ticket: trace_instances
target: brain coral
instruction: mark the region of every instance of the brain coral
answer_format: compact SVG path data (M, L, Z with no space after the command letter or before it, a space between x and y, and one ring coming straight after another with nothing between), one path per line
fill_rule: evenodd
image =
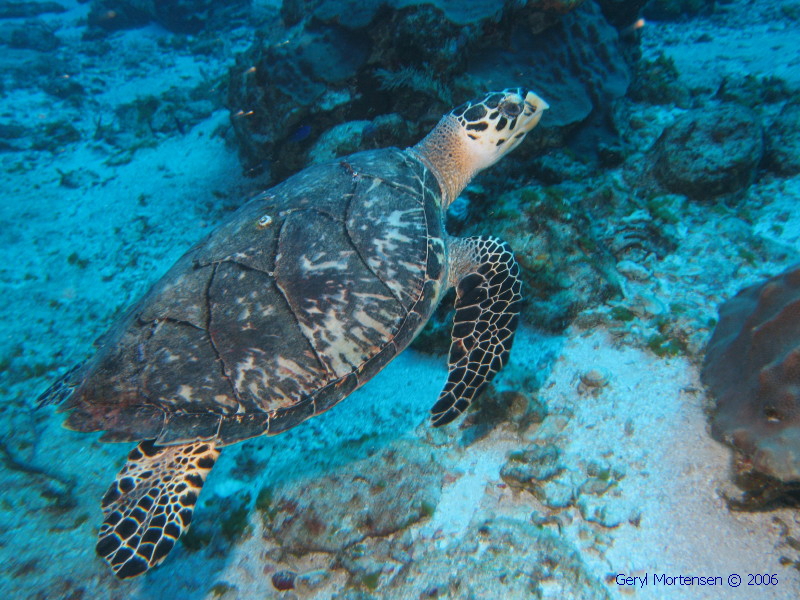
M742 290L720 307L720 320L709 344L702 374L703 380L716 398L716 408L712 421L712 435L737 449L749 469L787 483L800 481L800 263L781 274Z
M707 200L723 194L731 194L747 188L754 179L763 154L763 130L758 116L752 109L730 104L687 111L666 129L656 145L655 175L664 186L674 193L684 194L698 200Z

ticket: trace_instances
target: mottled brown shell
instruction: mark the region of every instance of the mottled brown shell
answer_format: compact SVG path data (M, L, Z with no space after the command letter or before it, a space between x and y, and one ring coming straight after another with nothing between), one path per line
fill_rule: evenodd
M63 383L75 387L64 408L72 411L66 425L81 431L105 431L106 440L156 439L160 445L214 437L220 446L266 433L275 434L327 409L368 380L409 344L438 303L446 275L439 185L431 173L414 157L395 148L353 155L339 161L310 167L247 203L181 259L104 339L95 357Z

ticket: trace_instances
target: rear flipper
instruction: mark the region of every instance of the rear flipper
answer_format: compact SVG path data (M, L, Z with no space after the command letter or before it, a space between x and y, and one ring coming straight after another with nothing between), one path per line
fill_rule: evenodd
M100 529L96 552L109 563L118 578L124 579L141 574L163 561L180 536L189 526L198 496L208 474L220 453L211 442L196 442L189 444L158 447L151 441L143 441L129 454L127 463L122 469L102 500L102 507L105 517Z
M472 401L504 366L508 359L518 321L521 297L521 283L518 266L509 245L495 238L483 237L450 240L450 278L454 281L457 294L450 352L448 380L431 412L434 426L445 425L464 412Z
M36 401L37 407L41 407L49 405L59 405L71 396L76 386L80 384L82 370L84 366L84 362L74 366L59 378L38 397Z

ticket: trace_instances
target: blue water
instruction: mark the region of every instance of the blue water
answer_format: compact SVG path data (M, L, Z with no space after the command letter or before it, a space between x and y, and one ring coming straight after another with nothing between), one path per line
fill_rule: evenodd
M628 598L795 598L800 590L797 512L790 506L792 481L769 481L777 501L736 513L722 497L742 495L732 478L735 450L711 437L707 424L716 402L700 382L700 368L724 299L796 263L800 242L800 51L797 3L760 1L616 3L591 1L539 12L535 3L358 1L60 1L0 4L0 470L0 596L10 598ZM136 578L119 581L93 550L103 516L99 503L134 444L103 444L99 434L68 431L55 407L36 408L36 398L70 368L93 355L95 343L184 253L248 200L323 157L418 143L447 111L477 95L514 86L532 89L551 106L517 150L471 181L447 220L451 235L497 235L511 243L521 268L526 300L510 362L479 401L452 425L432 429L428 416L447 377L448 306L439 311L415 344L339 406L282 434L225 447L201 494L190 529L161 565ZM663 583L676 575L710 577L708 584ZM648 575L634 593L624 577Z

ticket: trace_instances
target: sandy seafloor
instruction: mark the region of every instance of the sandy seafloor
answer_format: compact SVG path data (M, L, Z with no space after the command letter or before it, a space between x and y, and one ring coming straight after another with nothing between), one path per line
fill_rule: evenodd
M559 444L563 465L579 474L591 463L606 465L620 475L614 492L604 495L595 509L621 516L616 527L591 522L592 506L562 510L553 529L578 551L587 571L612 598L781 599L800 595L800 571L780 557L798 560L798 551L787 545L787 536L800 534L800 513L786 509L763 513L730 512L723 497L736 491L729 482L730 452L708 435L705 397L695 357L660 358L642 347L635 332L611 330L589 310L562 336L543 335L523 325L499 388L518 390L534 380L549 414L543 423L518 433L499 426L482 440L462 447L457 425L432 432L425 421L445 377L445 359L407 351L364 388L333 410L282 436L257 440L225 450L201 497L229 497L275 480L312 477L364 458L374 449L409 441L442 464L448 475L434 515L410 528L416 549L445 548L457 541L473 520L498 515L524 521L546 511L532 495L511 490L498 476L508 452L549 434ZM117 583L93 552L101 496L122 463L129 446L99 444L97 437L65 431L51 410L33 411L33 400L56 375L91 352L91 342L194 241L206 233L223 214L258 189L244 177L234 151L216 134L229 117L222 109L184 135L161 137L156 147L138 149L127 164L107 164L111 150L87 136L56 151L0 152L0 334L3 464L0 468L0 598L220 598L220 581L229 585L225 598L280 598L265 571L258 517L251 514L250 533L221 556L176 549L163 566L134 581ZM677 251L649 267L649 278L626 282L626 302L651 307L682 301L700 316L714 317L717 304L739 289L796 263L800 240L800 178L762 177L745 195L751 222L740 221L734 211L702 212L688 208ZM178 84L187 88L226 71L235 52L248 47L250 31L237 29L223 56L197 56L156 43L171 35L155 26L114 36L116 53L90 58L80 54L84 81L91 81L92 102L80 110L69 109L40 92L6 89L0 104L3 121L50 122L64 109L79 131L88 132L119 103ZM662 50L674 59L687 84L715 86L724 74L777 75L800 86L800 53L794 32L775 15L773 2L741 2L720 7L722 14L681 24L648 23L642 36L646 57ZM653 574L743 577L740 588L652 585ZM638 133L644 150L681 109L631 105L650 126ZM70 12L44 18L68 24L59 30L65 56L83 32L77 23L87 6L65 2ZM770 249L767 261L744 262L735 246L748 236L760 237ZM580 387L580 376L594 368L605 374L608 384L592 394ZM297 596L329 598L345 580L335 572L324 584ZM649 586L638 589L616 585L614 574L650 575ZM266 465L244 480L230 474L247 457ZM747 587L748 573L777 574L776 586ZM544 587L546 597L567 598L555 584ZM57 495L74 499L73 508L57 510ZM215 519L201 501L195 519ZM26 52L16 51L2 61L27 61ZM73 173L77 185L61 186L62 173ZM710 32L700 54L693 39ZM262 18L269 19L271 6L261 3ZM406 597L400 589L386 597ZM709 329L696 333L707 340Z

